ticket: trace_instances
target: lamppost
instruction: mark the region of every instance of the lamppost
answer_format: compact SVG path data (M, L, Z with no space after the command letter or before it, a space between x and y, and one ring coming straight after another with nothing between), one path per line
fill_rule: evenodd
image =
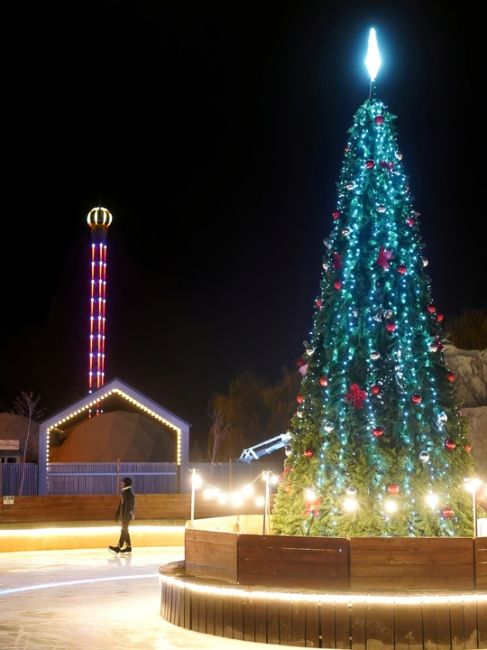
M270 511L270 485L276 485L278 482L278 477L270 472L270 470L265 470L262 474L262 479L265 483L264 503L263 526L263 535L268 534Z
M262 477L265 483L264 503L263 518L263 527L262 534L265 535L267 534L268 522L269 503L270 487L270 470L265 470L262 475Z
M480 486L483 482L477 477L473 477L465 479L464 486L467 491L471 493L472 497L472 503L473 525L473 537L477 537L477 518L476 495L477 491Z
M191 475L191 528L193 525L194 520L195 502L195 495L196 491L202 484L202 478L197 474L197 470L194 468L190 469Z

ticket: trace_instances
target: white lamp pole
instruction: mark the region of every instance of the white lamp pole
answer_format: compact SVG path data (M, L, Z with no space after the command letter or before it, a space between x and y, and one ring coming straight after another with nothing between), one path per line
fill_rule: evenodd
M482 482L477 476L473 478L465 479L465 489L471 493L472 497L472 503L473 525L473 536L476 537L477 535L477 518L476 497L477 491L480 486Z
M477 518L476 497L476 491L475 489L472 493L472 498L473 518L473 536L476 537L477 535Z
M189 471L191 471L191 528L193 525L194 520L195 504L195 495L198 481L199 477L197 475L197 471L194 467Z
M269 495L270 489L269 491L270 471L265 469L263 476L265 483L265 493L264 504L263 527L263 534L266 535L268 531L268 522L269 500Z

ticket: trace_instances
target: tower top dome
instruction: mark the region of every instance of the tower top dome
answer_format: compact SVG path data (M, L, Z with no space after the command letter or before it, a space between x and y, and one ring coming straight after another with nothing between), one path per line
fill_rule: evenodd
M108 228L112 222L113 219L112 214L105 208L100 206L94 208L88 213L87 218L87 223L91 228L103 226Z

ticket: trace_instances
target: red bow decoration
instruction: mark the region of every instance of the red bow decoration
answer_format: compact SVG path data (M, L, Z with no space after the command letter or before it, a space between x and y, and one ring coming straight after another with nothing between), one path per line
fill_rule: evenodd
M365 390L361 389L359 385L355 383L352 383L349 390L345 397L354 407L358 409L363 408L365 398L367 397L367 393Z
M298 371L303 377L306 375L308 368L308 364L306 363L302 365L301 364L298 370Z
M286 479L287 475L291 472L292 472L292 468L290 466L286 466L283 470L281 474L280 479L281 481Z
M318 497L316 501L312 502L306 504L306 514L309 515L311 514L315 516L317 515L320 509L321 501L321 497Z
M376 264L384 270L388 270L390 267L389 261L393 256L393 252L385 249L384 247L380 247L379 253Z

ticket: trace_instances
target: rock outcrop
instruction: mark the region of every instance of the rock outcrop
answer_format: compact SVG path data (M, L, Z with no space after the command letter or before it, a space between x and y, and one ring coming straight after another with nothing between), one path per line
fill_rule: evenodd
M469 424L469 436L472 446L472 452L477 464L477 473L483 480L487 480L487 350L463 350L447 344L444 349L445 360L448 366L455 374L457 378L455 383L457 394Z
M483 350L465 350L459 349L451 345L444 346L444 358L449 368L454 372L457 377L455 384L458 397L464 407L470 408L483 406L487 406L487 349Z

